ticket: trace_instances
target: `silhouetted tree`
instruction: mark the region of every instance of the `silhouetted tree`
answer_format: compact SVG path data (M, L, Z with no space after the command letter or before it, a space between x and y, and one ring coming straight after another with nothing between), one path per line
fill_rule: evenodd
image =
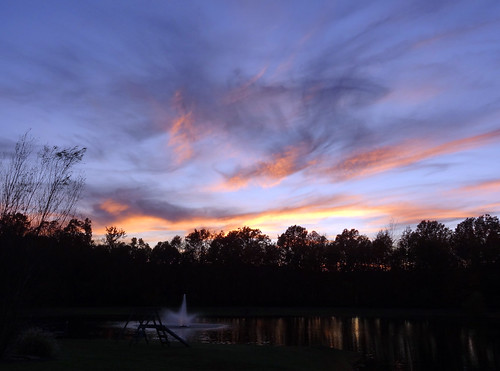
M22 237L26 235L30 230L30 223L27 216L20 213L14 214L6 214L0 217L0 235L5 237L8 236Z
M136 237L133 237L130 242L131 252L132 257L135 262L140 265L144 265L149 262L152 250L148 243L144 242L142 238L137 239Z
M281 265L282 263L281 249L277 247L276 243L270 243L265 245L264 248L264 256L263 261L264 265L272 267L277 267Z
M391 265L390 258L393 251L393 247L394 243L393 239L389 231L386 229L378 232L375 238L372 242L371 256L370 260L372 264L382 270L389 269Z
M258 229L253 229L247 226L231 231L226 234L222 232L216 235L213 239L209 248L207 256L207 261L213 264L240 264L258 266L263 265L265 261L266 250L267 246L271 244L270 238Z
M1 162L0 173L0 184L1 188L0 199L0 216L21 214L26 215L29 210L28 206L30 194L32 190L32 184L34 181L30 161L30 157L33 151L33 139L28 137L28 133L25 133L16 144L14 153L12 154L8 163L5 160Z
M65 246L89 247L93 244L92 237L92 232L91 221L87 217L84 221L74 218L68 222L68 224L58 233L60 242Z
M243 250L241 244L237 231L231 231L226 234L224 232L220 232L214 236L210 246L207 251L207 261L212 264L215 264L219 266L229 266L227 267L238 265L242 260L241 258Z
M55 228L63 225L72 214L80 196L84 181L82 176L74 173L74 168L82 159L86 149L77 147L65 148L60 148L56 146L44 146L33 159L35 143L26 133L19 139L9 161L2 161L0 169L0 217L21 213L27 216L35 233L52 233Z
M409 251L412 244L412 235L413 231L410 227L406 227L401 236L397 244L397 248L392 252L391 257L391 268L398 270L410 270L414 268L414 262L409 260Z
M324 252L325 270L331 272L339 271L343 269L344 261L344 256L343 252L338 244L333 241L329 241L326 246Z
M241 260L243 264L258 266L263 265L265 256L266 246L271 243L269 236L262 233L259 229L254 229L246 226L242 228L239 228L235 233L241 244L242 252L241 256Z
M181 237L182 236L177 235L173 237L170 242L171 246L175 248L180 252L183 250L183 241Z
M483 264L493 264L499 260L500 256L500 223L498 218L487 214L476 218L467 218L456 226L453 236L453 248L456 255L464 267L468 267L472 266L476 267Z
M294 269L310 271L320 271L325 269L325 250L328 242L325 236L319 234L315 231L309 232L303 227L295 225L288 228L285 233L278 237L277 245L281 252L283 264Z
M212 233L208 230L203 228L204 229L198 230L196 229L185 237L185 245L184 250L182 254L182 260L187 263L193 263L197 262L202 264L205 263L206 255L212 239L213 237Z
M335 243L340 254L340 262L339 266L340 270L344 271L365 270L370 268L370 256L371 242L366 235L360 235L358 230L354 229L349 230L344 229L342 233L336 236Z
M454 261L451 251L451 242L452 232L443 224L436 221L423 221L418 224L417 229L408 235L408 258L410 263L418 270L437 270L449 268L453 265Z
M328 243L326 236L318 234L315 230L307 234L307 250L304 255L303 262L303 269L311 271L321 271L325 269L325 253L326 247Z
M158 242L156 246L153 249L151 253L151 261L153 264L166 265L176 265L180 263L181 258L181 254L178 248L173 245L167 241L162 242Z
M282 250L283 260L285 265L295 269L299 269L302 268L304 256L308 247L307 238L308 232L306 228L296 225L287 228L285 232L278 237L277 246Z
M111 226L109 227L105 227L106 233L104 238L104 242L107 247L111 249L118 247L124 244L124 242L120 240L126 237L126 233L123 229L119 229L115 226Z

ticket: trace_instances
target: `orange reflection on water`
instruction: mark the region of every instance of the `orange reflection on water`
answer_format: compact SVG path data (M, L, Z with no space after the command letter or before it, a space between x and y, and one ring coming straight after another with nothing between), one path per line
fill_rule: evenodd
M474 324L459 321L455 322L423 319L416 320L358 317L338 317L309 316L305 317L248 317L220 319L229 326L211 336L212 341L239 344L262 344L305 346L320 345L362 353L384 361L385 369L498 369L500 360L495 352L499 345L497 337L492 338L495 330L488 328L488 332L482 334Z

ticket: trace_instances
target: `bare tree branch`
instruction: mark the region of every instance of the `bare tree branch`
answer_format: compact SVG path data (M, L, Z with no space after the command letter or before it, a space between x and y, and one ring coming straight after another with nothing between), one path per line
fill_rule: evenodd
M84 182L84 178L79 174L74 174L74 168L82 159L86 149L78 147L62 148L55 146L45 146L34 156L35 141L26 133L20 138L10 159L6 165L3 161L0 171L0 217L21 213L28 216L34 232L38 234L49 225L61 225L73 215L76 204L80 197Z

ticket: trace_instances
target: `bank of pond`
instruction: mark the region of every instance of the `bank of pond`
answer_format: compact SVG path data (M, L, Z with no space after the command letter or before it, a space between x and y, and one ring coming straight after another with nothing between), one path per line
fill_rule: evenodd
M288 348L301 349L299 353L307 359L314 352L327 352L319 359L328 359L332 362L339 362L349 369L357 362L357 369L407 370L448 369L467 370L500 370L500 322L497 315L483 316L466 316L459 312L379 310L311 308L202 308L191 310L198 315L186 326L179 327L175 324L166 324L175 332L190 343L195 350L178 350L183 346L172 338L170 347L157 352L192 354L196 358L200 348L213 346L221 350L226 346L249 346L260 351L263 359L269 357L270 369L280 363L279 359ZM128 309L110 310L95 309L84 315L85 310L76 311L71 315L64 316L64 310L51 311L52 315L38 316L39 324L44 321L63 337L62 342L68 342L68 338L79 339L83 338L103 344L105 338L108 342L129 343L134 337L138 323L132 318L124 332ZM160 344L152 330L147 336L152 349ZM146 341L142 337L130 346L144 348ZM253 361L248 360L248 369L255 369ZM287 367L284 369L314 369L314 367L295 368ZM331 348L347 353L330 353ZM296 360L295 365L303 365L304 360ZM163 318L166 312L160 312ZM271 355L276 354L278 359Z

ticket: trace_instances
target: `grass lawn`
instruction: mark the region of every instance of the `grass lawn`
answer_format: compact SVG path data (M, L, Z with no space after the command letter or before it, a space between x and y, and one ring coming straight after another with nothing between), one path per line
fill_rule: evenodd
M353 370L353 364L360 358L356 353L341 351L324 347L285 347L242 345L227 345L194 343L188 348L178 343L172 343L169 347L156 343L147 344L144 342L132 345L125 341L103 340L74 340L66 339L59 342L61 347L60 356L54 360L30 361L0 361L0 369L4 371L25 370L33 371L82 370L233 370Z

